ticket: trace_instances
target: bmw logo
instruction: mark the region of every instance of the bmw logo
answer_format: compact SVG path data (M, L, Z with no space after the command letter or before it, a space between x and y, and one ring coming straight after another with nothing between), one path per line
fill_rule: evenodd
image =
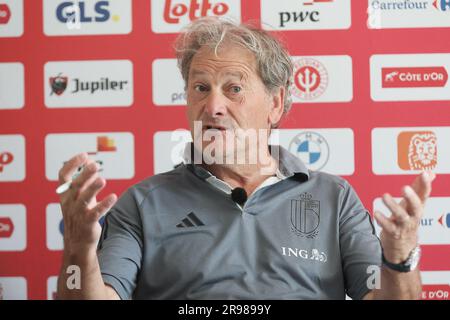
M320 170L327 164L329 157L329 146L325 138L321 135L315 132L310 131L301 133L295 136L290 143L289 147L289 151L298 156L301 161L311 170Z

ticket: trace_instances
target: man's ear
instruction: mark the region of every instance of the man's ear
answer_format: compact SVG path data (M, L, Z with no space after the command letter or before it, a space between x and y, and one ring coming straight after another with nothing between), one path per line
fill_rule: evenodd
M279 87L274 93L270 95L271 97L271 101L269 115L269 121L272 127L279 123L283 115L284 107L285 88L283 87Z

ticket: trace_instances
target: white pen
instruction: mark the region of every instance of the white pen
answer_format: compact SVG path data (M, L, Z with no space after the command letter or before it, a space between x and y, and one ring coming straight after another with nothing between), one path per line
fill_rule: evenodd
M70 189L72 183L74 179L76 179L81 173L85 166L84 165L80 167L79 167L77 171L72 177L72 179L57 187L56 192L57 194L61 194L65 192ZM98 171L96 172L100 172L102 171L101 164L102 166L102 162L100 161L96 161L99 165L100 167Z

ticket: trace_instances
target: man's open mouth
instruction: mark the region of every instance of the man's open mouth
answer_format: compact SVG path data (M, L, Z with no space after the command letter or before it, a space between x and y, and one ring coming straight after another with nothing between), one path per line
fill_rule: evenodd
M225 131L228 129L225 127L213 125L206 125L202 127L204 128L202 129L207 130L216 130Z

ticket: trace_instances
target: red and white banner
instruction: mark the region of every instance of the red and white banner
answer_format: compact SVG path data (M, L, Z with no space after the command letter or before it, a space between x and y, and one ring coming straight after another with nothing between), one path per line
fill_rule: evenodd
M256 24L281 38L288 48L294 63L292 95L293 107L279 129L274 131L273 142L281 144L302 160L309 168L342 176L352 184L368 210L387 211L380 200L384 192L401 197L401 189L423 170L432 170L438 174L420 226L420 241L423 251L421 269L424 286L422 299L449 299L450 261L450 64L450 0L248 0L111 0L107 1L91 0L74 1L56 0L0 0L0 299L54 299L63 246L64 225L55 189L58 185L58 172L64 162L79 152L86 152L100 164L107 185L100 197L113 192L120 194L130 186L152 175L170 170L181 161L185 142L190 141L186 111L185 85L177 67L173 42L181 30L193 20L206 16Z

